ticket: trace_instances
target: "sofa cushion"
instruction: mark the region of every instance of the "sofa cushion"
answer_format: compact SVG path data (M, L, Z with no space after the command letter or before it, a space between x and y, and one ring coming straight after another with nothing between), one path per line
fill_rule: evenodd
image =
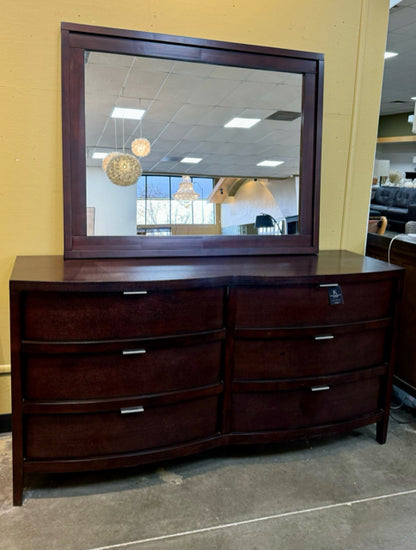
M370 216L376 216L387 215L388 207L384 205L375 204L371 203L370 208Z
M400 208L408 208L409 204L416 202L416 188L399 188L397 192L394 196L392 206Z
M389 221L399 221L406 222L408 219L408 212L407 208L389 207L387 210L385 215L386 215Z
M374 198L372 202L376 204L388 206L392 206L395 196L399 190L398 188L388 187L379 187L376 191Z

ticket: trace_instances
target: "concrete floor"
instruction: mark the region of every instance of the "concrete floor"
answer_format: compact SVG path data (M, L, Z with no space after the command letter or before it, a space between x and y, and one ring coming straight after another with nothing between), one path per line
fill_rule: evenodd
M116 472L43 476L29 479L23 507L11 507L11 436L0 436L0 548L7 550L109 550L121 548L131 550L281 550L351 550L416 550L416 416L401 410L392 412L397 420L391 420L387 443L381 447L375 440L375 426L369 426L341 436L300 443L257 448L240 448L172 462Z

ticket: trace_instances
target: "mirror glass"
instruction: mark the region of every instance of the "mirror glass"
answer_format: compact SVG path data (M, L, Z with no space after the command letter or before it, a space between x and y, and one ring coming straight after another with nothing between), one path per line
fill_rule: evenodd
M299 188L302 105L303 74L150 57L125 55L93 51L85 51L85 128L87 236L131 236L248 235L279 236L298 233L299 224ZM117 179L118 167L114 153L125 155L132 164L132 178L127 181ZM191 193L181 195L183 187ZM146 149L135 148L144 145Z
M318 243L323 87L323 54L162 34L61 23L62 60L62 116L64 207L64 258L157 257L310 254L318 252Z

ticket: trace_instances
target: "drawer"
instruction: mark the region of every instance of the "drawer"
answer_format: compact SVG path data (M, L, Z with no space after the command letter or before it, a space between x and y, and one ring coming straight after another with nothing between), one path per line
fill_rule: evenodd
M90 457L126 453L158 448L206 438L215 435L218 429L217 419L218 415L218 395L161 406L146 407L143 412L123 414L119 411L79 414L35 414L27 416L25 425L26 437L25 458L32 459Z
M100 293L72 293L48 292L26 293L23 311L23 339L68 341L73 340L96 340L103 339L144 337L219 329L223 323L223 288L208 288L204 289L177 290L168 292L150 291L146 294Z
M379 405L380 377L376 377L345 384L335 385L326 390L320 391L313 391L309 388L304 388L291 391L282 391L239 393L233 395L232 405L231 432L254 432L293 429L330 424L345 421L378 411Z
M313 285L298 285L263 288L242 287L231 290L235 301L235 327L274 327L331 324L356 322L386 317L390 315L391 310L392 280L378 280L341 284L344 304L330 305L328 295L330 288Z
M234 350L234 363L233 378L251 380L304 377L316 376L352 370L382 364L386 359L386 327L376 329L359 331L346 328L341 330L337 328L317 331L313 334L294 337L263 339L236 340Z
M121 350L99 353L30 354L25 358L24 397L30 400L58 400L99 398L159 393L213 384L220 381L222 341L216 341L178 347L154 347L153 343L144 342L133 349Z

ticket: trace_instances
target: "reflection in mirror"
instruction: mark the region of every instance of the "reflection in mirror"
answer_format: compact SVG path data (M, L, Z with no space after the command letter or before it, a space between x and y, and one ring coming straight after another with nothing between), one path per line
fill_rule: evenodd
M85 55L85 113L87 236L282 235L298 233L300 156L303 74L291 73L89 51ZM119 154L124 154L136 171L134 181L117 180ZM141 151L131 146L150 145L150 151ZM184 189L190 191L189 196L183 195Z

